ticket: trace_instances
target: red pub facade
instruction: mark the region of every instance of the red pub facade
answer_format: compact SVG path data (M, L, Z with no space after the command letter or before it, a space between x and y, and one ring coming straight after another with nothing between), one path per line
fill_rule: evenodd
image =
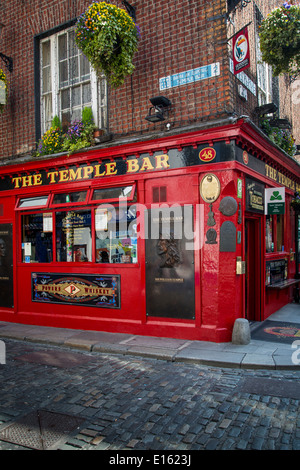
M201 119L191 115L181 124L176 109L168 127L142 123L130 133L118 133L117 104L110 111L112 115L109 133L114 138L71 155L64 153L34 157L25 153L12 157L7 150L0 168L0 233L1 239L0 320L20 323L220 342L230 341L235 320L242 317L252 321L261 321L297 297L298 273L296 262L298 250L296 218L290 203L296 191L300 190L299 163L271 142L253 120L239 112L224 111L241 83L230 71L230 61L216 57L208 72L206 84L201 87L203 108ZM165 78L157 82L157 88L143 93L143 99L155 90L157 96L165 95L179 107L182 99L182 112L197 106L194 84L183 84L188 96L177 95L178 85L171 69L171 86ZM242 82L249 92L249 100L234 95L237 110L259 104L245 77ZM228 12L230 2L212 1L215 12L206 12L211 21L219 16L211 13ZM204 111L210 108L211 85L220 96L212 105L220 107L206 116ZM46 31L53 32L49 25L36 31L35 39L45 45ZM110 102L132 90L132 82L124 86L125 91L111 91ZM41 107L42 98L28 97ZM138 55L137 73L144 58ZM78 2L78 15L83 6ZM7 110L6 121L12 117ZM195 100L191 107L191 93ZM129 123L129 115L123 121Z
M268 147L252 124L242 119L236 122L171 137L89 151L76 156L48 158L8 166L2 169L0 202L1 212L1 233L7 244L13 268L1 277L3 306L1 310L1 320L33 324L215 341L230 341L234 319L244 316L250 320L260 321L293 299L292 293L295 275L295 243L291 199L300 182L296 175L297 165ZM284 214L265 215L265 188L284 188L285 200ZM7 291L8 280L13 291Z

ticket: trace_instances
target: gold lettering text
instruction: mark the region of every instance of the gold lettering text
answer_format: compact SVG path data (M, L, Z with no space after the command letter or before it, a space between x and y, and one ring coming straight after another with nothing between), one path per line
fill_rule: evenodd
M156 164L156 169L165 168L169 168L169 166L170 166L168 161L169 159L168 155L164 154L160 155L155 156Z

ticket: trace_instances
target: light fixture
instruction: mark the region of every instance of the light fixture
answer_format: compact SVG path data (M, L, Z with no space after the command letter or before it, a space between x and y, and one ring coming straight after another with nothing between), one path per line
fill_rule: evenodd
M11 72L13 71L13 59L0 52L0 57L3 61L4 62L7 69ZM0 36L1 36L3 29L6 26L2 23L0 23Z
M166 118L167 113L168 109L171 105L171 101L167 98L163 96L156 96L158 97L150 98L150 101L153 106L149 108L149 113L146 117L145 119L153 123L164 121Z
M284 119L276 118L278 119L273 119L269 121L270 126L273 127L277 127L281 129L291 129L292 127L288 119Z
M271 114L275 113L276 112L278 108L277 107L274 103L266 103L268 104L264 104L255 108L255 112L260 115Z

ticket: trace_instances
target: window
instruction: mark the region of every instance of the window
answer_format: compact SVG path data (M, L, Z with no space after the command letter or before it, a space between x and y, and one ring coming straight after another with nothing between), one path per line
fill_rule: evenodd
M132 186L120 187L113 187L107 188L95 189L93 193L92 199L96 201L111 200L118 201L120 197L121 198L126 198L131 201L134 197L135 186L130 185Z
M30 214L22 215L21 221L22 233L22 262L29 263L35 262L40 263L48 263L53 260L52 241L52 230L48 231L49 215L46 213L40 213L38 214Z
M84 263L82 262L132 264L137 263L137 218L135 184L122 187L102 188L56 193L49 195L32 198L25 198L20 200L16 209L21 211L21 232L22 262L27 263L70 263ZM131 205L127 204L124 199L127 195L131 197ZM96 200L90 199L90 193L97 195ZM99 204L98 196L102 200ZM103 202L106 197L107 202Z
M92 261L92 247L91 224L91 211L89 210L82 211L72 210L73 211L59 212L56 213L56 251L57 261L75 262Z
M53 203L54 205L58 205L68 203L76 203L85 202L87 194L87 191L78 191L78 192L58 193L54 195L53 199Z
M107 103L106 82L105 78L98 79L85 56L80 52L75 43L75 32L74 28L70 28L52 35L42 40L40 44L40 50L41 62L40 66L41 76L41 130L42 134L50 128L52 119L57 114L60 118L65 131L69 123L81 118L83 107L92 107L95 123L102 128L106 128L107 122Z
M268 253L276 251L284 251L284 215L266 215L266 252Z
M36 197L20 199L18 206L20 208L39 207L44 207L47 205L48 199L49 196L47 194L46 196Z
M96 252L96 262L103 263L137 263L137 235L136 210L136 206L124 207L115 207L111 206L107 208L101 206L95 210Z
M260 47L259 28L263 20L263 15L255 4L256 24L255 32L256 52L257 73L258 95L258 102L259 106L265 104L270 103L275 100L277 105L279 105L278 92L278 79L275 77L273 77L272 69L273 68L266 63L262 61L262 55Z

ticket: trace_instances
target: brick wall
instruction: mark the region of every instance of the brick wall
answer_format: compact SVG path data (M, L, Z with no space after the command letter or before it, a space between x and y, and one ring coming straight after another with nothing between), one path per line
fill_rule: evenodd
M250 95L249 101L245 103L236 96L236 84L229 69L229 58L230 48L227 42L227 36L231 32L225 17L226 11L226 0L146 0L130 0L131 4L136 6L137 22L141 31L141 38L138 51L134 57L135 71L118 90L109 90L109 130L116 137L123 135L146 135L165 128L166 122L154 125L145 120L150 106L149 98L163 94L171 100L172 106L168 122L175 128L225 116L235 111L239 114L249 114L257 104L256 98ZM14 62L14 71L10 73L2 66L9 80L9 93L8 102L0 119L0 158L13 157L17 155L30 153L35 147L34 60L34 36L44 32L79 16L92 1L88 0L9 0L0 2L0 21L6 25L2 33L1 44L1 51L12 58ZM160 78L210 64L220 63L220 75L186 85L177 86L166 90L160 90L159 83ZM255 81L255 69L248 70L251 77ZM110 2L123 7L121 0L114 0Z

